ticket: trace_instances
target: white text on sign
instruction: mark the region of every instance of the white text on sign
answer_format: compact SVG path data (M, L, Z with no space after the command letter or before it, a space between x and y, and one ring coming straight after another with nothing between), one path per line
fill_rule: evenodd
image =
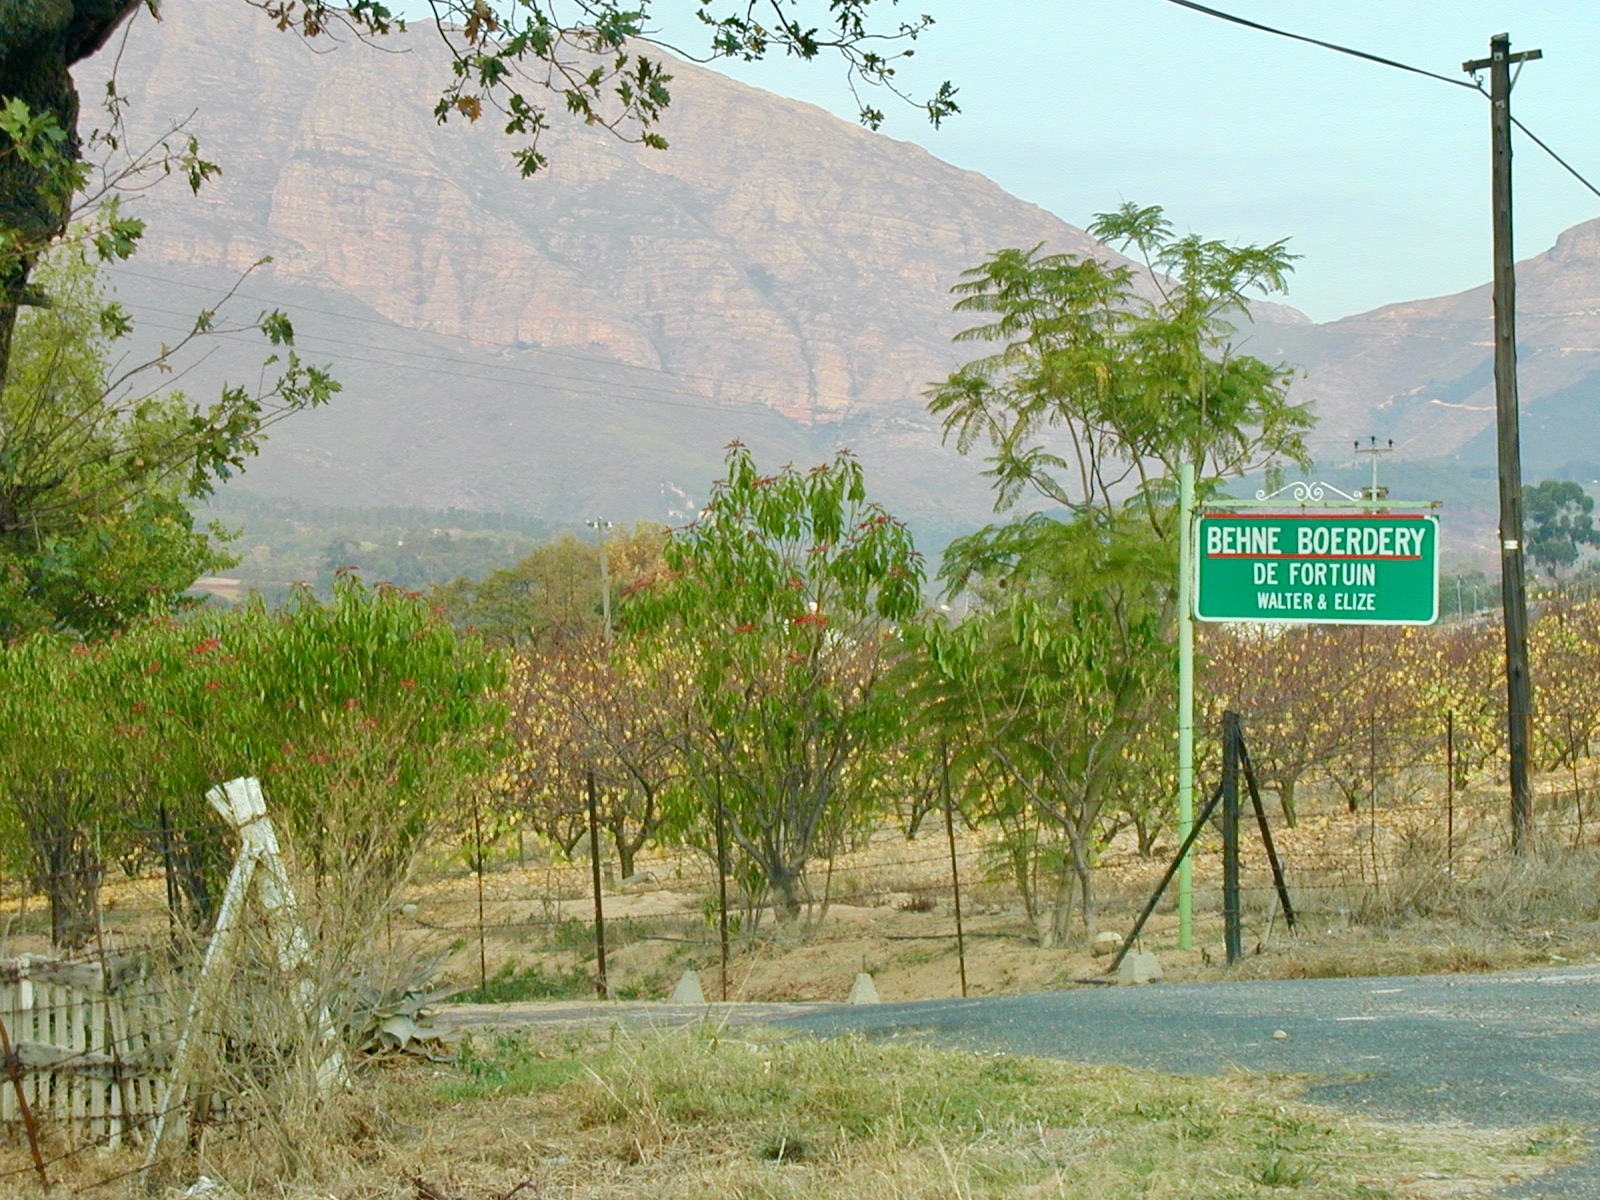
M1295 531L1294 550L1285 550L1280 543L1281 526L1234 525L1221 522L1207 526L1205 553L1209 556L1364 558L1417 558L1423 553L1424 529L1401 526L1352 526L1333 524L1325 526L1303 526Z

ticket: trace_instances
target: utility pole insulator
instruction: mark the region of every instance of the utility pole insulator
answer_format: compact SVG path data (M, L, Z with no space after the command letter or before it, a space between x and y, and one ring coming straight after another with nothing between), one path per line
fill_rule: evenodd
M1360 490L1361 498L1372 503L1387 499L1388 488L1378 484L1378 471L1379 455L1394 453L1394 443L1392 438L1380 445L1377 436L1369 436L1367 447L1358 440L1354 443L1355 453L1359 455L1363 454L1371 456L1372 462L1371 486Z

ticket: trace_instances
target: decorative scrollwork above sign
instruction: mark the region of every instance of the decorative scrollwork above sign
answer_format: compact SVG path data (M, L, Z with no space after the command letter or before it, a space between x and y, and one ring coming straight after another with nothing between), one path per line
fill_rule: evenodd
M1289 500L1302 504L1321 504L1345 502L1355 504L1362 503L1362 497L1349 494L1332 485L1320 482L1297 481L1271 492L1258 490L1255 498L1259 501L1268 501L1283 497L1287 492ZM1338 499L1330 500L1330 493Z

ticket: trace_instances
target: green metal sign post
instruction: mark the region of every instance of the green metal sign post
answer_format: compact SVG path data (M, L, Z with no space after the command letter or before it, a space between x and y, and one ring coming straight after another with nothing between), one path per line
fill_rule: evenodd
M1193 831L1193 620L1271 623L1371 624L1432 624L1438 617L1438 518L1429 512L1438 502L1390 502L1376 483L1363 495L1351 495L1325 483L1297 482L1249 501L1214 501L1194 520L1194 468L1186 465L1180 474L1179 659L1179 700L1177 720L1178 836L1182 849L1173 867L1179 878L1179 946L1187 950L1192 944L1189 848Z
M1194 541L1196 593L1195 617L1203 621L1418 625L1435 623L1438 616L1438 519L1433 514L1373 509L1307 507L1293 510L1242 509L1209 511L1198 517Z

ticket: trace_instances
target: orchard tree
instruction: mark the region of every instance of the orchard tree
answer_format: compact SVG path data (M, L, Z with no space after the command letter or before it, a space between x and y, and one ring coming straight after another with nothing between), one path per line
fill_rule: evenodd
M681 771L669 722L670 704L651 684L627 647L613 654L597 636L536 655L517 655L512 662L509 696L511 750L500 772L501 794L513 810L569 854L587 828L587 778L595 778L597 824L612 837L621 877L633 875L636 855L655 838L676 832L683 817L683 805L673 803Z
M1436 722L1448 719L1453 727L1455 786L1463 788L1503 767L1507 750L1503 702L1498 699L1504 692L1504 641L1502 628L1489 621L1475 621L1420 630L1428 650L1418 671L1420 685L1409 693Z
M487 771L501 714L495 694L503 683L503 666L474 639L460 637L416 597L345 578L327 604L302 591L283 609L268 609L257 600L232 610L205 610L184 621L154 619L91 646L39 634L0 649L0 824L7 849L27 847L29 868L49 898L57 944L78 945L91 933L101 871L97 834L146 837L176 888L171 900L186 920L202 927L210 916L226 869L226 833L203 799L210 786L244 774L261 778L277 826L311 871L313 891L341 893L347 913L372 915L402 878L426 831L457 818L455 800L465 781Z
M1542 604L1540 613L1530 630L1530 654L1538 669L1534 743L1546 768L1571 767L1589 756L1600 728L1600 682L1594 667L1600 652L1600 601L1590 598L1575 600L1553 595Z
M1327 771L1353 745L1365 745L1365 731L1357 702L1369 683L1353 628L1333 626L1263 626L1206 624L1200 639L1202 689L1224 706L1242 713L1252 764L1262 785L1276 791L1286 824L1297 825L1300 785Z
M868 499L862 468L847 452L806 472L790 466L763 475L742 443L729 447L725 473L696 522L672 535L664 550L665 569L633 590L625 609L627 629L658 676L681 675L686 693L677 736L687 775L708 808L695 833L703 845L710 838L710 817L722 813L732 842L748 856L788 918L797 914L808 896L804 876L813 857L863 815L880 764L879 753L897 727L894 696L881 686L898 627L920 609L923 568L906 527Z
M656 123L670 103L672 77L650 36L664 10L684 11L703 26L700 58L748 60L783 54L810 60L829 53L842 59L851 85L867 84L897 95L896 64L932 22L928 17L872 19L889 5L868 0L779 0L759 7L742 0L652 1L582 0L568 9L518 0L432 0L429 20L452 49L452 75L442 81L435 111L439 120L489 121L518 140L514 155L523 174L532 174L546 164L539 144L553 110L653 147L666 148ZM158 15L160 0L0 0L0 382L4 379L16 307L38 300L28 276L39 254L66 231L74 195L92 189L79 129L79 99L69 69L102 48L123 23L143 9ZM263 10L281 29L320 43L345 34L368 41L404 28L406 22L380 0L236 0ZM131 253L141 227L113 211L102 213L95 244L116 257ZM958 110L948 82L918 105L935 124ZM112 87L107 128L89 136L90 143L119 148L121 101ZM211 171L188 142L171 157L195 185ZM860 119L874 128L884 119L881 110L863 102Z
M945 576L963 583L985 580L975 611L954 627L937 622L925 628L926 662L918 694L926 721L956 738L955 770L970 811L994 821L1004 832L1009 860L1046 947L1068 939L1074 908L1091 932L1095 921L1093 868L1100 852L1117 830L1137 820L1148 824L1149 806L1161 806L1164 772L1152 771L1139 739L1173 705L1173 681L1164 629L1165 586L1160 545L1146 524L1129 515L1109 539L1087 522L1063 522L1042 518L988 530L952 544L946 556Z
M63 643L36 637L0 648L0 824L8 874L27 876L35 890L48 899L52 945L77 950L89 942L98 927L98 899L105 866L99 852L99 826L128 796L113 767L127 754L107 716L121 708L108 699L108 679L87 653L71 654Z

